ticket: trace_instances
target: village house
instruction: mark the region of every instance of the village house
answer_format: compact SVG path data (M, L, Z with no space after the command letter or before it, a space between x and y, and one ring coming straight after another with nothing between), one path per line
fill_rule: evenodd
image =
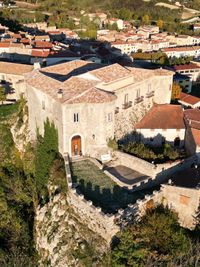
M185 145L188 155L193 155L196 153L199 162L200 164L200 110L198 109L188 109L184 111L184 117L186 126L186 130Z
M200 31L200 23L195 23L193 26L193 30L196 31Z
M107 23L111 25L116 24L119 30L123 30L124 28L124 23L122 19L112 18L110 19L109 20L108 18Z
M137 31L138 35L139 34L145 35L147 39L152 35L160 33L159 32L159 28L158 26L148 25L143 25L145 26L140 26Z
M190 47L174 47L164 48L163 51L168 57L178 57L176 58L185 57L190 57L199 58L200 54L200 47L198 46L192 46Z
M178 86L179 84L181 88L185 90L185 92L190 93L192 89L192 78L186 75L178 73L176 73L173 78L174 82L178 84Z
M0 78L1 86L5 87L5 88L7 92L8 93L7 98L12 99L19 99L21 94L25 94L25 86L24 75L27 73L31 72L34 68L34 66L32 65L19 64L15 63L7 62L0 61Z
M184 148L185 131L185 127L183 117L183 110L181 106L177 105L164 104L162 105L154 105L150 110L143 118L142 120L135 124L135 130L140 134L142 142L153 146L161 146L166 143L178 148Z
M103 154L108 153L107 141L111 138L119 138L134 128L130 122L129 124L130 115L134 113L141 116L141 110L147 111L152 106L154 102L160 104L170 103L171 95L173 72L161 69L155 70L148 70L123 67L117 64L106 66L79 60L69 62L35 70L26 76L27 89L27 98L29 109L29 127L32 140L36 138L36 129L38 128L41 134L43 133L44 123L48 119L53 122L58 130L59 142L59 150L62 154L69 153L70 156L87 155L99 158Z
M179 73L187 76L190 77L193 83L196 83L200 81L200 64L195 62L196 63L192 62L190 64L176 65L173 67L173 70L177 73Z
M200 108L200 98L194 96L181 92L180 95L178 102L184 107L187 108L187 107L194 108Z

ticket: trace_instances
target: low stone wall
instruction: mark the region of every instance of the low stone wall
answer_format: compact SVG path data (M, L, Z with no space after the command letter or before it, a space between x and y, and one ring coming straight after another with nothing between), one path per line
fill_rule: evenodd
M152 195L146 195L144 199L139 199L134 205L130 204L126 209L120 209L116 215L116 221L119 226L123 228L127 225L132 223L134 221L139 221L141 217L145 214L148 209L155 207L161 204L177 213L179 222L181 226L190 229L194 229L196 222L195 215L196 217L200 202L200 189L190 188L184 188L170 185L163 185L159 191L154 191Z
M113 164L116 166L117 165L123 165L127 167L138 171L139 172L148 176L154 177L155 176L157 172L156 171L155 165L150 163L146 161L131 155L119 151L115 151L114 154L114 160Z
M177 171L181 171L185 169L190 167L193 163L197 162L197 158L196 156L192 156L183 160L178 160L171 163L158 164L156 165L150 163L146 161L131 155L119 151L115 151L114 153L114 157L113 166L122 165L135 170L150 177L148 177L148 178L140 182L139 182L132 186L127 186L127 189L129 189L133 191L136 191L148 188L162 183ZM118 183L121 187L126 185L121 185Z
M69 190L72 188L73 182L72 184L71 172L69 162L69 155L65 155L64 158L65 165L66 177Z

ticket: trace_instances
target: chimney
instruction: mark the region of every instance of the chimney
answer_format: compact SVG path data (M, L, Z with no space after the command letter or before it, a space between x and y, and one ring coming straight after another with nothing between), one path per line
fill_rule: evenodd
M41 67L40 62L34 62L34 70L40 69Z
M57 98L61 99L63 96L63 89L59 89L57 92Z

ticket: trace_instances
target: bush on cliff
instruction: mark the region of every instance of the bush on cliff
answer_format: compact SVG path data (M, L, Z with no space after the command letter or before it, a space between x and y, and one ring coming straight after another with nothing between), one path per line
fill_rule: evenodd
M112 255L112 262L113 266L119 266L123 267L128 266L148 266L147 262L149 262L149 266L158 266L157 264L161 264L159 266L168 266L167 264L172 261L176 259L180 258L188 251L190 247L190 243L189 236L184 229L180 227L177 221L177 215L167 209L164 209L161 207L149 212L143 217L142 221L138 223L127 228L119 234L119 242L113 250ZM153 261L155 265L152 265Z
M58 133L56 129L54 124L52 123L47 119L47 120L44 125L44 134L43 138L42 136L38 134L37 141L36 151L35 164L35 175L37 190L40 196L45 196L47 192L47 188L49 173L50 168L52 164L58 153Z

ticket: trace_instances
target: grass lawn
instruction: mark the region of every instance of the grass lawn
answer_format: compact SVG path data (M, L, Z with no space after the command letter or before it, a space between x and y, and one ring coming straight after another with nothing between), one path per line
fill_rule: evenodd
M7 105L0 105L0 118L2 119L7 117L13 114L18 111L19 106L19 102L16 103Z
M131 193L127 190L120 187L115 183L101 170L98 167L88 160L83 161L75 162L71 165L72 176L73 182L78 184L78 188L87 200L92 200L94 205L102 207L103 211L107 213L115 213L120 208L124 208L130 203L135 203L138 198L143 198L145 192L143 191Z

